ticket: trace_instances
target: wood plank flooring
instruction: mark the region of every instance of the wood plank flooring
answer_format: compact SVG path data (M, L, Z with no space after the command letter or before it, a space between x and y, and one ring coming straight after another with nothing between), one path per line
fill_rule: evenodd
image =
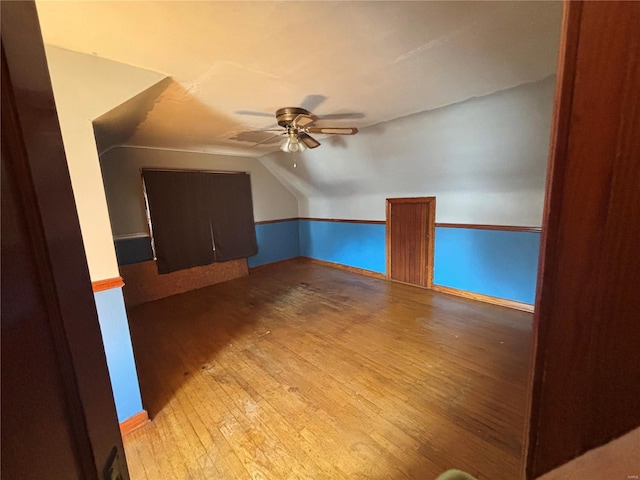
M262 269L250 276L131 308L129 316L143 399L153 421L124 437L125 449L132 480L191 479L432 479L448 468L462 468L480 479L513 480L519 477L533 315L304 262L292 262Z

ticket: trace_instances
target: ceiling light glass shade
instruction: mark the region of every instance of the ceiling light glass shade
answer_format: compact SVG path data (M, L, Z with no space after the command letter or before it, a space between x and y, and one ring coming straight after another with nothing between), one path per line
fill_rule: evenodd
M300 142L297 136L292 133L286 140L280 148L284 152L294 152L303 151L307 149L306 145L302 142Z
M300 146L298 142L296 141L289 141L289 151L292 152L296 152L300 150Z

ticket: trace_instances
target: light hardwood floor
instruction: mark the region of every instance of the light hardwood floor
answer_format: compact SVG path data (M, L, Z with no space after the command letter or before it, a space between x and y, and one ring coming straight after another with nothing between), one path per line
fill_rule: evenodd
M340 479L433 479L448 468L462 468L480 479L513 480L519 478L531 336L532 315L308 263L292 262L261 269L247 277L131 308L129 316L143 399L153 422L125 436L125 449L132 479Z

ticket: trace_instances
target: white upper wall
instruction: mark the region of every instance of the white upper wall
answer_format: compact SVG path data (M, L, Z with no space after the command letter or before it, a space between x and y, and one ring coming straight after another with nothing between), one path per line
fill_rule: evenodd
M254 217L256 221L261 221L297 217L298 205L296 198L255 158L217 155L202 153L128 147L112 148L101 157L102 171L111 220L113 236L143 234L148 234L148 229L143 196L140 169L146 167L177 169L240 171L250 173L253 199Z
M91 279L95 281L120 276L111 235L107 207L92 124L92 120L163 79L164 75L92 56L47 46L46 53L60 125L86 253Z
M259 159L298 197L300 217L377 220L385 220L385 198L421 196L436 196L436 218L437 222L533 226L541 225L555 80L550 78L429 112L413 115L364 129L354 137L334 137L324 140L320 147L297 154L285 153L270 154Z

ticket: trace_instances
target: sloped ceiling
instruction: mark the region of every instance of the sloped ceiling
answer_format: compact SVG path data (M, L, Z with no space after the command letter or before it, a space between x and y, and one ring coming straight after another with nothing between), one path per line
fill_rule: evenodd
M278 144L252 145L268 137L266 133L246 133L275 126L274 111L283 106L304 106L319 115L349 114L347 119L327 121L323 124L367 127L419 112L430 110L544 78L554 72L560 14L560 2L320 2L44 1L37 3L45 43L166 74L172 78L122 108L99 119L103 150L116 144L169 148L259 156L278 149Z

